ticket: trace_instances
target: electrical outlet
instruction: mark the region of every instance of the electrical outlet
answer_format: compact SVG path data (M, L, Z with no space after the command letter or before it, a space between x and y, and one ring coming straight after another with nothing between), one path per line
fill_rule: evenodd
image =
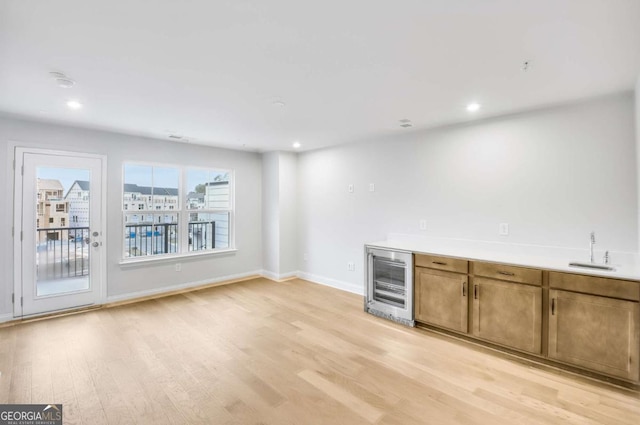
M181 263L176 263L175 266L175 270L176 272L180 272L181 270Z
M374 183L370 183L369 186L369 190L370 192L374 192L375 190L375 185Z
M499 235L504 236L510 235L509 234L509 224L507 223L500 223L499 226Z
M355 263L353 262L348 262L347 267L348 271L355 271Z
M419 226L420 230L425 231L427 230L427 223L425 219L421 219L419 222Z
M354 186L353 184L349 184L348 187L348 191L349 193L353 193L354 191Z

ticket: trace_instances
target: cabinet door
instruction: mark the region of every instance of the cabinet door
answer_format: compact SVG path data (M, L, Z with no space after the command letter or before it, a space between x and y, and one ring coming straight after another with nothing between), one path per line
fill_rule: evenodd
M549 357L609 375L637 381L639 370L638 366L640 346L639 304L634 302L551 289L550 293L549 340Z
M467 275L417 267L415 281L415 320L461 332L467 332L468 326Z
M509 347L536 354L541 354L542 288L522 284L498 281L489 279L475 278L473 288L473 335L480 338Z

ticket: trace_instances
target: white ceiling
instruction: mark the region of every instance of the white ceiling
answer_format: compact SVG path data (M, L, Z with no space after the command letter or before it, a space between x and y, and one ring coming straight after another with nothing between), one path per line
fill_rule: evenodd
M473 99L484 105L476 119L630 89L640 73L640 0L332 0L312 1L290 0L105 0L0 0L0 111L8 114L166 139L168 132L182 133L196 143L252 150L291 150L292 141L299 140L305 150L472 119L464 106ZM72 89L58 88L48 72L61 71L78 82ZM86 106L80 111L69 111L64 102L74 97ZM399 127L398 119L410 118L415 126L408 130ZM520 70L525 59L532 62L529 72ZM279 99L287 104L282 107L272 105Z

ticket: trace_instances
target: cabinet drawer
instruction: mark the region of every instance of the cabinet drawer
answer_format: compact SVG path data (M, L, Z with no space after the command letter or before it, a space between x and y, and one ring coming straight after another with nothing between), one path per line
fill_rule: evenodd
M421 254L415 254L415 266L423 267L440 270L457 272L458 273L468 273L468 261L464 260L445 257L436 256Z
M535 285L541 285L542 281L542 270L527 268L492 263L478 262L474 262L473 265L474 274L478 276L482 276L502 280Z
M551 288L561 289L574 292L580 292L590 294L635 301L640 301L640 282L613 279L558 272L549 272L549 284Z

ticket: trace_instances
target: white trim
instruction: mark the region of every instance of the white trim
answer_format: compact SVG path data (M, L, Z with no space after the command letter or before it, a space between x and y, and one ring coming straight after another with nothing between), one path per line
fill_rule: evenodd
M109 296L105 302L110 303L117 302L167 293L172 292L177 290L193 288L221 282L253 277L257 277L261 276L261 269L253 271L203 280L185 283L146 290L111 296Z
M98 277L100 286L98 289L95 304L103 303L107 296L107 274L106 270L107 260L106 254L107 214L107 155L84 152L59 150L36 147L25 146L16 142L10 142L9 146L13 154L12 163L16 164L13 173L13 218L14 236L13 240L14 246L13 273L15 301L23 296L22 285L22 242L19 237L23 227L23 189L24 179L23 170L18 173L19 167L24 167L24 153L43 155L88 158L99 160L101 169L101 195L99 213L99 220L101 232L100 239L102 246L99 255L99 266L97 271L91 271ZM13 317L18 318L24 316L22 303L14 302Z
M13 314L11 313L8 313L4 314L0 314L0 323L1 323L13 320L14 318Z
M296 272L296 271L280 274L275 273L267 270L262 270L261 275L266 278L271 280L278 281L291 278L293 277L297 277L299 272Z
M176 260L181 260L193 258L194 259L203 256L211 255L215 256L216 255L233 254L237 252L237 249L230 248L230 249L211 250L201 251L194 251L187 253L159 255L151 256L131 257L126 259L122 259L118 264L123 267L132 266L149 263Z
M297 276L302 279L315 283L331 287L356 294L360 295L364 295L364 285L360 285L349 282L341 281L322 276L312 274L304 272L297 272Z
M124 230L125 222L125 216L138 214L147 215L165 214L170 211L178 216L177 224L180 234L178 246L180 250L188 246L188 226L189 214L194 212L207 213L228 213L229 217L228 222L228 248L215 252L230 252L236 250L235 231L235 169L229 168L205 167L174 163L166 163L129 160L122 161L121 172L122 184L120 188L120 228ZM162 168L173 168L179 170L178 205L177 210L124 210L124 201L125 169L126 165L151 167ZM225 209L219 208L198 209L190 210L186 201L186 197L189 192L187 186L187 171L194 169L227 173L229 177L229 207ZM180 258L213 253L213 252L199 253L184 251L171 256L170 258ZM125 251L121 251L119 265L126 264L130 262L134 262L123 256ZM124 232L121 232L121 247L125 246L125 239ZM138 261L152 261L151 259L137 260ZM151 206L153 207L153 198Z

